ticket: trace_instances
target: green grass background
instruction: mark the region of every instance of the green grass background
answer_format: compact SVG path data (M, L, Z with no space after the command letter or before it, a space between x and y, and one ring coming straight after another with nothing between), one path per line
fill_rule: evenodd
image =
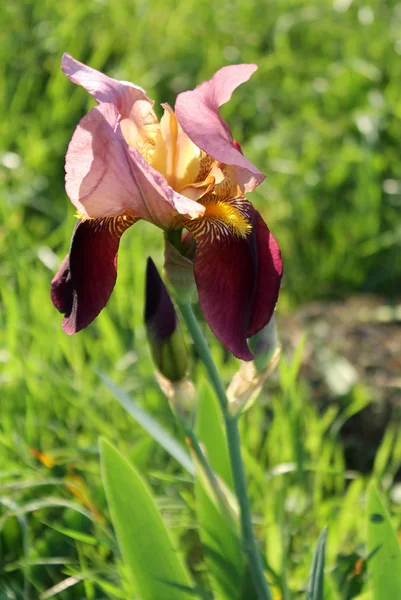
M226 63L257 62L259 70L222 111L246 154L268 177L251 196L280 242L285 263L285 276L278 310L290 310L311 299L340 298L362 291L392 294L401 288L401 195L401 8L395 0L369 0L233 0L216 3L204 0L66 0L20 1L3 5L0 44L0 434L0 598L35 599L67 577L78 574L83 580L56 594L61 599L124 598L124 575L110 528L100 477L97 441L100 433L118 445L148 478L198 580L207 585L194 521L192 487L176 464L124 412L98 378L96 370L108 374L139 403L180 437L167 403L155 384L142 318L145 261L149 253L161 267L162 232L143 222L126 232L120 248L118 282L107 308L90 328L71 338L61 332L61 318L49 301L49 284L58 263L67 250L75 213L65 193L63 163L67 144L77 123L94 103L84 90L71 84L59 69L63 51L113 76L139 84L158 102L173 102L178 92L194 87ZM355 598L366 589L364 574L353 570L358 556L364 556L363 504L366 481L361 474L347 474L338 434L342 424L370 400L365 390L357 387L344 405L328 407L322 416L310 401L306 383L297 379L298 362L281 362L278 387L269 397L265 394L242 422L245 454L258 536L277 575L276 598L302 598L313 549L320 530L328 523L329 599ZM390 424L373 470L390 488L401 460L401 444L395 423ZM75 498L63 483L65 474L82 476L91 501ZM238 365L216 346L212 348L227 382ZM31 454L33 448L48 453L57 462L50 470ZM78 504L90 517L75 511Z

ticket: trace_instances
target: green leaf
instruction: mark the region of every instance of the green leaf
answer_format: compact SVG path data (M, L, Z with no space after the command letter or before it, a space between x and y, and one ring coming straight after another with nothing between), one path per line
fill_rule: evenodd
M204 548L206 563L215 587L221 598L230 599L237 597L241 588L241 582L244 571L244 558L241 547L239 533L234 527L233 523L222 512L218 504L213 501L205 485L205 478L198 468L196 479L196 508L201 540ZM219 406L209 385L205 382L200 388L196 427L198 438L205 450L208 461L213 471L229 489L232 489L232 477L225 434Z
M401 549L395 532L392 526L389 515L375 486L371 485L368 492L367 515L367 534L368 552L371 556L368 562L368 568L373 594L372 600L386 600L401 598Z
M188 600L188 593L177 588L172 592L172 585L192 587L191 580L173 545L171 538L148 488L131 464L109 443L103 439L100 441L102 476L112 519L125 565L132 579L136 593L143 600Z
M156 420L140 407L123 391L111 380L106 376L99 373L100 377L111 392L123 408L152 436L154 440L170 454L174 458L193 476L195 472L194 466L189 455L178 441L165 430Z
M324 600L324 573L325 549L327 534L327 528L325 528L320 535L316 547L313 558L307 589L307 600Z

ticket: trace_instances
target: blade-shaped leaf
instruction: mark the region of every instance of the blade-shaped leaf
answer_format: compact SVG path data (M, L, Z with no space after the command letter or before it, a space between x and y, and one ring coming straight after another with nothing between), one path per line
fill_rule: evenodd
M386 600L401 598L401 549L394 530L388 513L375 486L371 485L368 492L367 515L367 533L368 551L371 556L368 562L368 567L373 595L371 600Z
M327 533L327 528L325 528L320 535L316 547L313 558L307 589L307 600L324 600L324 573L325 553L325 549Z
M131 464L109 443L103 439L100 443L102 476L112 519L125 565L132 578L135 590L142 600L168 599L172 597L172 585L188 587L192 587L190 578L174 547L170 536L148 488ZM174 600L188 600L188 593L177 588L174 592Z
M100 373L99 376L123 408L151 435L158 444L162 447L174 458L193 476L195 472L194 466L189 455L180 443L163 428L155 419L139 406L122 390L111 380L106 376Z

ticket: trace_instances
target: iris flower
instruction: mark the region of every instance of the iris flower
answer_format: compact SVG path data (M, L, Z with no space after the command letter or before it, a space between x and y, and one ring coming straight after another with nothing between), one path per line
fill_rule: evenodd
M119 241L125 230L142 218L167 232L186 230L196 245L193 262L200 307L210 328L223 345L237 357L244 360L253 359L246 340L269 323L277 300L282 272L282 263L278 244L260 215L245 196L264 180L264 175L245 157L219 112L219 107L230 99L234 90L254 73L256 65L242 64L223 67L210 79L194 89L178 94L174 110L167 104L163 104L164 113L159 122L153 108L153 102L140 87L127 82L115 80L64 54L61 68L70 80L84 87L98 103L79 123L70 142L66 156L66 191L78 214L79 220L74 230L69 251L52 282L52 300L57 309L64 314L63 329L68 334L76 333L90 324L105 306L116 283Z

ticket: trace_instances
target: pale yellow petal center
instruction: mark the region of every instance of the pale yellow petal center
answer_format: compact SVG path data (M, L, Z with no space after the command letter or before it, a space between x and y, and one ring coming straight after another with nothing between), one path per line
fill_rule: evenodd
M151 105L147 102L137 101L134 106L128 118L122 120L120 124L122 132L127 143L135 147L150 165L162 174L173 189L192 199L196 200L208 191L214 180L210 175L203 181L198 180L202 152L190 139L181 128L173 111L168 104L163 104L164 113L159 123Z
M121 121L121 129L127 143L137 148L147 162L164 176L171 187L184 196L204 205L206 210L203 217L193 216L193 226L191 230L193 234L199 234L205 226L214 228L217 224L217 232L221 228L235 237L247 237L252 228L247 219L234 205L230 204L228 200L240 197L242 192L237 182L236 169L218 162L209 156L193 143L182 129L171 107L163 103L164 113L159 123L150 103L137 101L129 117ZM177 223L182 223L182 219L178 219Z
M172 109L168 104L163 104L164 114L160 122L160 130L164 143L164 150L154 154L150 164L162 173L166 178L170 186L179 191L196 181L199 170L201 151L182 130Z

